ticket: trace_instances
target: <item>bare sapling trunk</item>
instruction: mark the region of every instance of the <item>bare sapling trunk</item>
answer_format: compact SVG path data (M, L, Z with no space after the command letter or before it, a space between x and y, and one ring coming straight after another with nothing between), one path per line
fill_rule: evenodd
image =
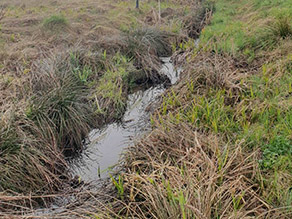
M159 18L158 16L159 22L160 25L161 15L161 0L158 0L158 6L159 10L158 14Z

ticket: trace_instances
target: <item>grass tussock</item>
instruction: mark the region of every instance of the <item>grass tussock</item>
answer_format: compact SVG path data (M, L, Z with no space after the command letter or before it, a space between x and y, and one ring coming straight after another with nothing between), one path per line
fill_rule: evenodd
M32 122L25 117L23 112L21 115L12 109L1 115L0 144L0 161L1 165L0 170L1 174L0 191L0 201L1 203L0 208L3 212L8 209L15 207L19 207L24 206L30 203L35 205L44 201L41 198L33 200L17 198L14 197L16 193L23 194L40 195L53 193L63 187L62 186L63 182L61 178L66 179L68 175L65 170L66 163L64 161L63 156L57 149L56 141L45 138L44 133Z
M39 71L35 73L34 78L35 78L33 84L35 85L33 89L34 94L31 99L31 103L26 112L27 116L38 125L39 128L48 136L57 136L57 143L60 147L60 149L64 148L70 148L76 150L82 146L82 141L89 131L89 124L92 119L92 111L87 103L88 89L82 84L82 80L78 76L73 74L72 70L63 63L56 63L56 60L48 60L48 63L43 63Z
M43 21L43 27L48 30L53 31L59 31L63 30L68 27L68 22L66 18L62 15L52 15L51 17L47 18Z
M292 36L292 28L290 20L288 17L281 17L276 20L276 22L272 25L271 29L274 35L279 37L283 39L287 38Z

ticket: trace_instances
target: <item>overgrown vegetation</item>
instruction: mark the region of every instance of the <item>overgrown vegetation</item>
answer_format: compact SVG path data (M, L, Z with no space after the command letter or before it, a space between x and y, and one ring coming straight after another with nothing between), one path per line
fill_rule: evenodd
M166 79L159 71L161 63L158 57L162 55L170 54L170 33L155 27L140 27L135 29L119 31L119 27L124 21L114 21L116 27L98 35L91 36L92 30L83 34L79 37L74 34L81 33L75 25L71 13L62 13L47 18L28 21L22 21L22 12L19 12L21 26L23 25L43 27L35 36L38 40L30 41L35 45L26 47L31 48L24 57L18 55L13 61L13 54L1 55L2 59L0 85L1 92L0 107L0 118L1 123L0 150L1 161L0 172L0 196L1 204L0 209L4 212L10 209L23 207L27 205L33 206L44 203L48 200L44 195L56 193L69 183L71 176L67 171L66 156L81 151L84 147L83 142L91 129L121 118L126 108L127 95L134 87L146 83L163 83ZM20 34L13 34L13 41L16 50L25 47ZM3 22L4 30L10 21L9 9L18 12L16 8L7 9ZM60 35L60 31L67 30L70 25L70 31ZM108 10L114 10L116 6L112 5ZM42 31L51 30L50 35ZM32 48L37 48L40 52L35 52ZM45 6L47 11L52 6ZM29 34L36 30L30 29ZM10 41L5 44L8 48ZM101 28L108 28L103 24ZM94 34L100 31L95 29ZM48 40L45 45L42 41ZM14 196L19 193L19 198ZM108 18L103 18L106 22Z
M233 0L219 0L214 2L208 1L203 3L183 1L162 2L161 7L165 14L159 19L155 2L142 4L140 12L126 9L131 4L127 1L118 2L112 9L107 11L111 16L110 21L114 28L95 26L107 36L98 38L90 30L81 44L85 50L69 49L51 57L44 56L32 65L24 61L16 74L4 73L1 79L1 90L6 96L0 99L1 107L0 152L1 158L0 177L6 180L0 181L0 187L5 205L10 204L12 190L26 194L33 191L37 194L56 191L67 174L60 174L64 167L62 151L68 149L81 150L82 141L91 127L120 118L125 108L126 95L135 83L154 82L164 80L158 71L160 63L158 57L174 52L173 60L184 68L180 83L164 94L160 107L151 117L153 131L125 153L119 176L111 176L112 190L116 195L101 201L92 195L79 208L63 212L62 217L74 215L99 218L267 218L291 218L292 148L291 136L292 124L291 97L292 89L292 32L291 28L292 6L289 1ZM11 59L2 69L8 72L13 68ZM18 84L14 82L16 75L24 74ZM138 27L142 23L161 26L151 27ZM200 35L200 42L197 46L192 40ZM17 87L20 91L15 95L10 95ZM118 13L122 8L127 17ZM67 42L68 38L62 38L62 43ZM23 103L21 111L16 107ZM26 178L19 184L19 178Z
M253 1L228 1L222 0L215 3L215 11L210 24L203 29L199 46L187 41L178 47L176 59L179 64L184 66L184 75L179 85L165 94L160 109L152 116L153 132L130 150L124 157L126 163L122 174L124 189L123 205L117 214L130 217L147 218L232 218L247 217L270 218L290 218L292 214L291 209L291 196L290 187L292 178L291 165L291 106L290 102L291 84L291 6L284 1L271 2Z

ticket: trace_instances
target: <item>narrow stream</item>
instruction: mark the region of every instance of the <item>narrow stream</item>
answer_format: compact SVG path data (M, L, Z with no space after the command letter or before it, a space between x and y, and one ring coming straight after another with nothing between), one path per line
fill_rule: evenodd
M152 87L144 91L140 90L128 96L127 109L122 121L122 122L110 124L101 130L97 129L91 131L87 145L87 147L81 155L70 164L71 172L75 175L80 177L83 181L88 182L98 181L100 179L108 177L112 167L117 164L124 149L134 143L136 139L150 129L149 114L146 109L148 105L152 102L165 91L165 87L162 85L157 85L159 86ZM180 69L176 70L171 62L170 56L169 57L161 58L163 65L161 71L164 74L168 76L172 84L176 83L179 78Z
M87 184L96 187L102 186L103 179L107 179L112 171L111 168L119 162L120 156L125 148L132 145L138 139L150 129L150 116L147 107L157 99L166 89L164 85L158 85L149 88L146 90L139 90L128 96L127 109L123 117L122 122L109 124L105 128L101 129L92 130L88 137L89 137L86 149L81 153L79 157L72 159L69 163L70 172ZM51 205L46 208L42 208L34 211L34 215L39 215L40 217L45 217L65 211L66 205L76 201L74 195L68 195L60 197L56 197ZM180 69L176 70L171 62L170 57L161 58L163 63L161 72L169 77L171 84L175 84L179 78Z

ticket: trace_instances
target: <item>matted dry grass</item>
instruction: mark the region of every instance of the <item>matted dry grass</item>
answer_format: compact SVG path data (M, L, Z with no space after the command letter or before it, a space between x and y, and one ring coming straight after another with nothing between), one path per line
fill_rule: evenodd
M256 162L256 152L252 153L245 153L242 149L239 141L238 145L230 145L222 141L218 136L201 133L186 125L175 125L170 123L166 123L161 127L156 128L151 134L130 150L126 157L126 172L123 176L125 181L125 187L128 193L129 205L129 209L124 209L125 213L140 218L213 218L220 215L220 218L230 218L259 216L269 210L269 206L256 194L259 190L259 186L252 181L257 169Z

